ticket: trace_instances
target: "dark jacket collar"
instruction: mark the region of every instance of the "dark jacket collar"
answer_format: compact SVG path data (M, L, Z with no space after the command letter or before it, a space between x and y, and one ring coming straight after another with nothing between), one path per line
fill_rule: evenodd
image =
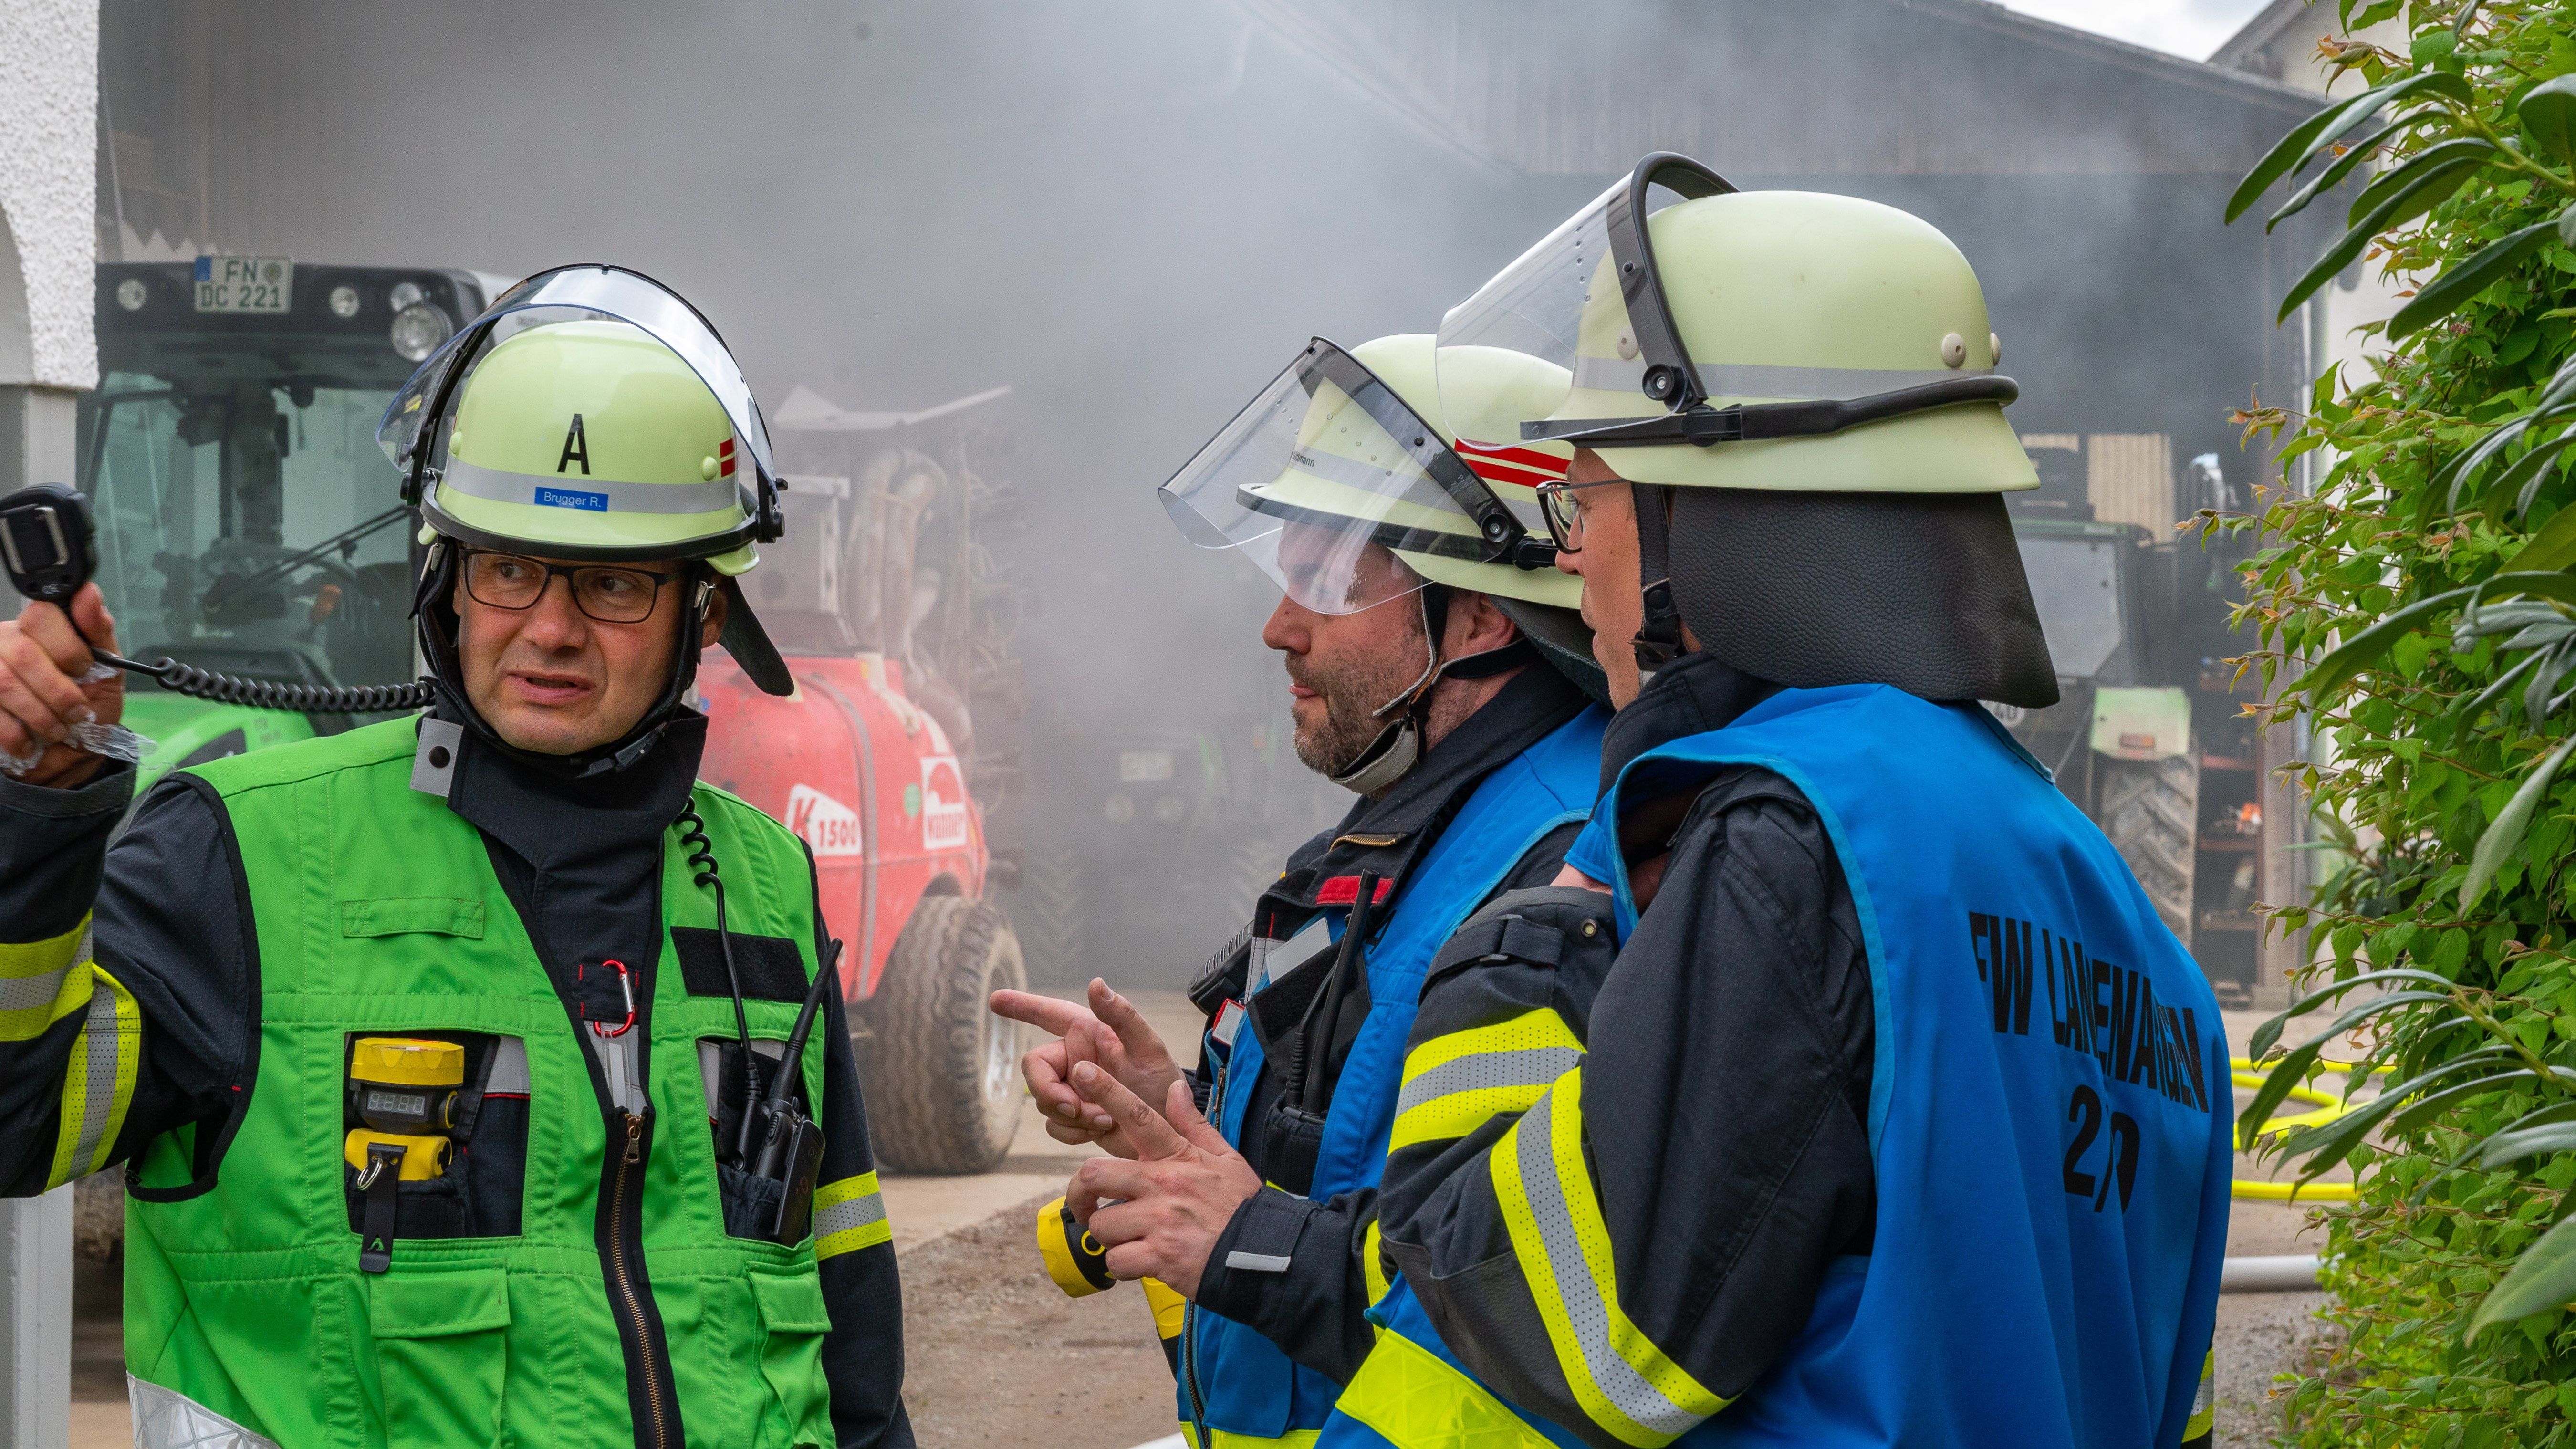
M682 706L659 729L655 745L623 765L580 776L534 764L468 730L462 737L448 799L450 808L544 873L556 874L653 844L688 803L705 742L707 719Z
M1377 799L1361 798L1339 824L1309 841L1290 856L1285 874L1264 896L1256 911L1256 928L1274 937L1294 930L1318 904L1348 904L1360 871L1376 871L1387 884L1380 891L1387 900L1398 894L1407 875L1472 792L1490 774L1578 715L1590 701L1555 669L1535 665L1521 670L1503 689L1432 747L1418 766Z
M1628 764L1647 752L1678 739L1723 728L1783 687L1743 672L1703 650L1682 656L1653 675L1636 700L1616 714L1605 732L1600 789L1605 794Z

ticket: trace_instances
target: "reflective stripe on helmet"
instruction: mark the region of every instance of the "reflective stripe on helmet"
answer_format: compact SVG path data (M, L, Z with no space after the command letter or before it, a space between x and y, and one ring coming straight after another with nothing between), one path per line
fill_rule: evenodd
M526 474L486 468L451 457L440 474L439 486L473 498L523 505L561 507L583 511L688 515L744 508L739 485L726 479L697 483L633 483L583 477Z
M1697 370L1711 398L1855 399L1960 377L1993 375L1994 368L1873 369L1749 364L1699 364ZM1587 357L1577 358L1573 370L1575 388L1641 394L1646 360ZM1639 412L1652 411L1641 404Z
M1641 1449L1659 1449L1725 1407L1728 1402L1700 1385L1629 1319L1618 1303L1611 1243L1583 1155L1580 1067L1568 1072L1503 1136L1490 1155L1490 1174L1512 1238L1513 1252L1544 1322L1561 1371L1586 1415L1612 1437Z
M1555 1010L1541 1007L1504 1022L1448 1034L1416 1046L1406 1057L1389 1151L1464 1136L1497 1114L1526 1112L1557 1079L1580 1064L1583 1054L1580 1041Z

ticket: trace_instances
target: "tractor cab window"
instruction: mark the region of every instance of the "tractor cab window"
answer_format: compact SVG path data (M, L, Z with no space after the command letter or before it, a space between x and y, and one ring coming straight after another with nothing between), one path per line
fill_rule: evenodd
M375 425L393 389L322 385L277 364L236 368L209 354L204 376L112 371L81 407L81 485L92 499L99 541L99 579L129 654L149 660L164 653L221 672L283 681L351 685L399 682L413 677L406 533L398 503L399 477L374 442Z

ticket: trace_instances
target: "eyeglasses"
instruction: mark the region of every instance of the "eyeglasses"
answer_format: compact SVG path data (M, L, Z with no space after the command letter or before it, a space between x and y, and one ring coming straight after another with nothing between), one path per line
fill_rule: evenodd
M478 602L501 609L524 610L536 605L555 576L566 578L574 602L583 614L598 622L637 623L653 614L660 587L682 575L614 565L560 566L524 556L468 549L462 557L465 591Z
M1582 526L1579 501L1572 495L1579 490L1627 483L1625 479L1613 478L1586 483L1553 481L1540 484L1535 487L1544 520L1558 551L1567 554L1580 553Z

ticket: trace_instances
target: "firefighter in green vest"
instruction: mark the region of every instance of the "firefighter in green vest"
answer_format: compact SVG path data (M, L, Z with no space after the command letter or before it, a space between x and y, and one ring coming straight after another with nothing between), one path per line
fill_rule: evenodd
M22 763L0 792L0 1192L28 1196L121 1163L128 1188L125 1345L138 1445L341 1446L907 1446L898 1285L829 938L802 843L738 799L694 779L708 721L683 703L702 649L720 640L764 689L793 687L735 582L778 531L773 463L753 399L715 331L684 301L631 271L586 265L529 278L428 361L389 410L381 436L421 517L418 631L436 702L420 714L176 771L129 808L134 769L79 747L122 710L120 678L91 679L89 646L118 647L96 587L0 624L0 751Z

